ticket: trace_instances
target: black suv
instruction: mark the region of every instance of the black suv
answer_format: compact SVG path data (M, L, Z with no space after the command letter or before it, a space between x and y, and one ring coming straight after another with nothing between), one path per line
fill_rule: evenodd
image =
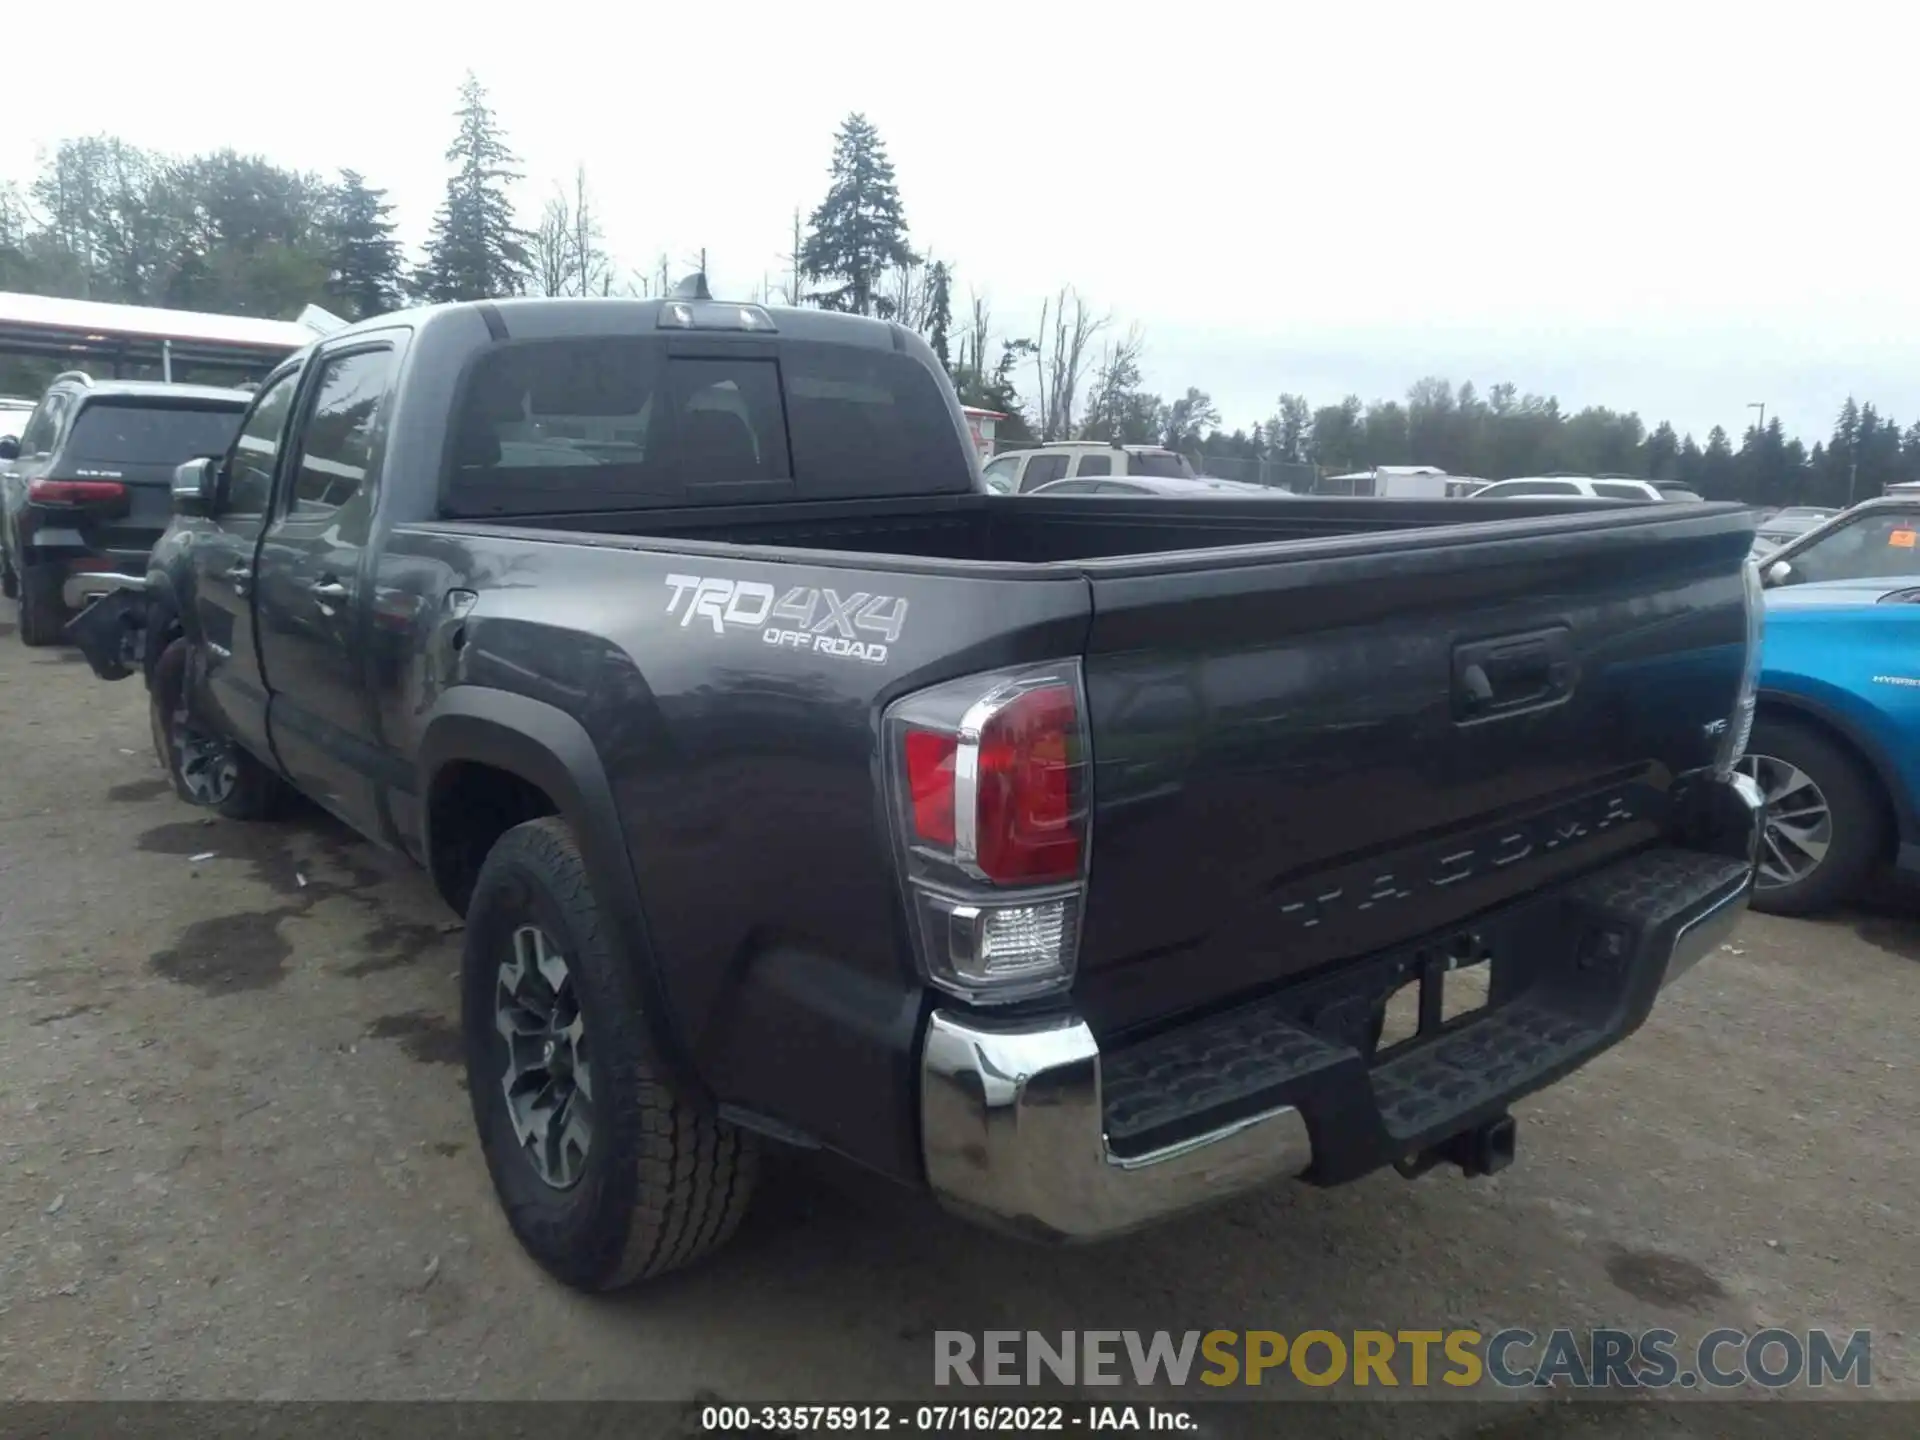
M251 396L240 390L146 381L95 380L76 370L55 378L17 439L0 438L0 585L19 602L18 635L30 647L55 643L69 615L97 596L144 575L150 551L171 518L170 484L174 467L188 459L227 451Z

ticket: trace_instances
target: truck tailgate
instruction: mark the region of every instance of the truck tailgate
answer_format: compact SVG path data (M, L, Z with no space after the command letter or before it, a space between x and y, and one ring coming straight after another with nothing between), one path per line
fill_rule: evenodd
M1125 1031L1420 936L1652 842L1663 827L1672 778L1710 764L1738 693L1745 635L1741 572L1752 522L1733 506L1635 507L1411 532L1088 564L1095 609L1085 664L1094 763L1092 863L1075 996L1098 1031Z

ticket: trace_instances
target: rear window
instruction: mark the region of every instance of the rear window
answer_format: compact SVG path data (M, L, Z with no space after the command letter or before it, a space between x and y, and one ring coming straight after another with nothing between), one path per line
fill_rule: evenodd
M795 342L729 354L718 348L703 357L668 356L664 342L647 336L541 341L499 348L484 355L468 380L454 425L450 505L456 511L503 513L606 509L792 496L813 499L968 490L972 483L969 456L935 378L906 355Z
M224 453L231 444L243 412L239 406L229 409L190 408L179 405L94 400L81 410L63 447L65 458L77 462L178 464L188 459Z

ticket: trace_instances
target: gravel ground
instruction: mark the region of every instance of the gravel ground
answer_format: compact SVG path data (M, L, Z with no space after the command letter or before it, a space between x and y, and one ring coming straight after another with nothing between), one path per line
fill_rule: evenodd
M261 827L206 820L172 798L151 752L140 685L100 685L70 651L28 651L0 629L0 1395L38 1399L588 1398L861 1400L927 1398L934 1329L1478 1328L1664 1324L1693 1337L1716 1325L1872 1327L1877 1393L1920 1398L1911 1314L1920 1286L1912 1122L1920 1015L1920 910L1899 904L1821 924L1749 917L1732 944L1671 993L1639 1036L1520 1110L1520 1163L1492 1181L1377 1176L1333 1193L1286 1187L1109 1247L1061 1253L1023 1248L965 1228L917 1198L796 1160L775 1164L737 1241L709 1264L638 1294L598 1302L562 1290L523 1258L500 1218L471 1131L454 1027L458 927L411 867L316 816ZM1680 1405L1621 1405L1577 1434L1730 1433L1753 1416ZM1476 1406L1370 1406L1349 1418L1382 1434L1509 1433ZM1507 1402L1515 1433L1563 1433L1538 1402Z

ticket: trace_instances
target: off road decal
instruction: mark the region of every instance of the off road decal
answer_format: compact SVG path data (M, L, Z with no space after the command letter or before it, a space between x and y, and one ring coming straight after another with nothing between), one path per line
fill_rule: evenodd
M886 664L890 645L899 639L909 610L906 598L858 591L843 595L832 588L796 586L779 595L771 584L670 573L664 580L671 592L665 612L679 621L680 627L704 630L710 624L714 635L757 631L763 644L874 664Z

